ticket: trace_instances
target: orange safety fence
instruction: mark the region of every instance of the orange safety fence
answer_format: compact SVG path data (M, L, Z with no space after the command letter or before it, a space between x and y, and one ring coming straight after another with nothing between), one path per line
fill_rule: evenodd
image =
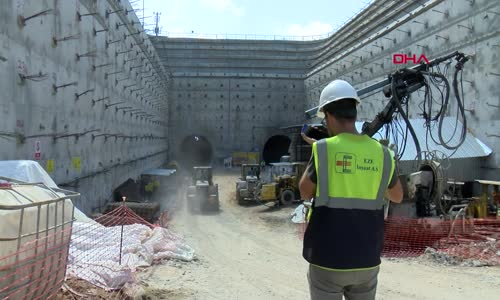
M58 292L65 277L66 265L68 254L69 243L71 232L71 228L67 228L29 242L21 246L17 252L8 255L0 258L0 299L44 299L49 298Z
M79 245L70 251L70 261L67 269L68 277L79 279L66 282L70 291L79 290L79 287L85 285L81 280L85 280L106 290L101 292L103 298L122 299L122 289L126 283L135 283L134 269L126 267L120 268L106 262L114 261L121 265L124 259L123 239L130 235L134 229L126 225L140 224L152 228L155 226L142 218L125 205L122 205L109 212L95 219L96 223L89 223L79 226L74 229L72 243ZM86 291L81 291L79 295L86 295ZM106 228L112 228L115 230L110 231Z
M173 258L191 260L194 253L190 247L182 243L182 239L165 228L147 222L126 206L122 205L94 220L89 219L84 222L75 221L72 226L51 234L47 234L21 246L18 251L0 258L0 299L119 299L126 298L123 289L138 282L136 276L139 270L165 258ZM168 216L164 214L162 223L168 222Z
M384 246L382 254L385 257L414 257L419 256L430 250L433 255L439 255L444 259L440 261L452 261L458 264L461 263L472 262L468 265L485 265L496 266L500 265L500 219L482 219L462 218L455 220L444 220L437 218L421 218L417 219L400 217L389 217L385 220L384 233ZM303 222L298 229L299 236L302 240L307 225Z

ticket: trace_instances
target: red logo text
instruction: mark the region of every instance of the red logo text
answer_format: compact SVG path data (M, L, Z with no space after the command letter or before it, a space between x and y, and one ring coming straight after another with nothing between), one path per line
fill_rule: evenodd
M410 56L406 54L393 54L393 63L396 64L405 64L409 62L411 62L414 64L418 64L422 62L422 61L428 64L430 62L429 61L424 54L421 54L417 59L417 57L416 53Z

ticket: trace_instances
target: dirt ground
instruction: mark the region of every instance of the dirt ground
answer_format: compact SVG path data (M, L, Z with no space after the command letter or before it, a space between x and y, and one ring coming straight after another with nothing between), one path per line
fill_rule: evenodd
M291 222L290 215L294 207L278 209L269 208L259 205L239 206L235 200L235 181L238 176L238 170L218 172L214 179L219 185L221 212L216 214L192 214L186 209L184 193L180 192L175 203L169 203L168 208L175 211L169 228L184 236L188 244L194 248L197 254L196 260L192 262L167 261L150 269L141 275L146 294L143 299L309 299L306 273L308 265L301 256L302 244L300 238L301 226ZM471 267L443 266L422 258L414 259L384 259L381 267L377 299L498 299L500 292L500 267Z

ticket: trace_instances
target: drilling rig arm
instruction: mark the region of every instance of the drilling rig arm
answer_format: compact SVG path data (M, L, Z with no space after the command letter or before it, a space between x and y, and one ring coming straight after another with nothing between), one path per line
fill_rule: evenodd
M420 64L408 69L403 69L409 72L414 71L418 74L418 71L428 71L429 69L453 58L459 59L466 56L464 54L456 51L447 55L433 59L427 64ZM388 78L361 89L357 91L359 97L363 98L361 97L379 89L384 89L384 94L388 88L389 90L393 80L394 74L402 71L400 70L395 73L388 76ZM310 109L305 112L307 120L315 117L317 112L318 106L317 106ZM422 86L415 85L411 87L410 86L408 91L411 93L417 90ZM392 102L392 98L390 102L386 107L382 113L386 112L387 113L391 113L390 107ZM378 118L379 114L376 118Z

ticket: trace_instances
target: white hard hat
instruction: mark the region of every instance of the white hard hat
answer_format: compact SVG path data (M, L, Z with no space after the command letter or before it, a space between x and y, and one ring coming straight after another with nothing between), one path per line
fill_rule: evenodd
M323 110L324 106L330 103L343 99L355 99L359 105L360 100L356 91L349 83L343 80L334 80L327 85L321 92L317 115L320 119L325 117Z

